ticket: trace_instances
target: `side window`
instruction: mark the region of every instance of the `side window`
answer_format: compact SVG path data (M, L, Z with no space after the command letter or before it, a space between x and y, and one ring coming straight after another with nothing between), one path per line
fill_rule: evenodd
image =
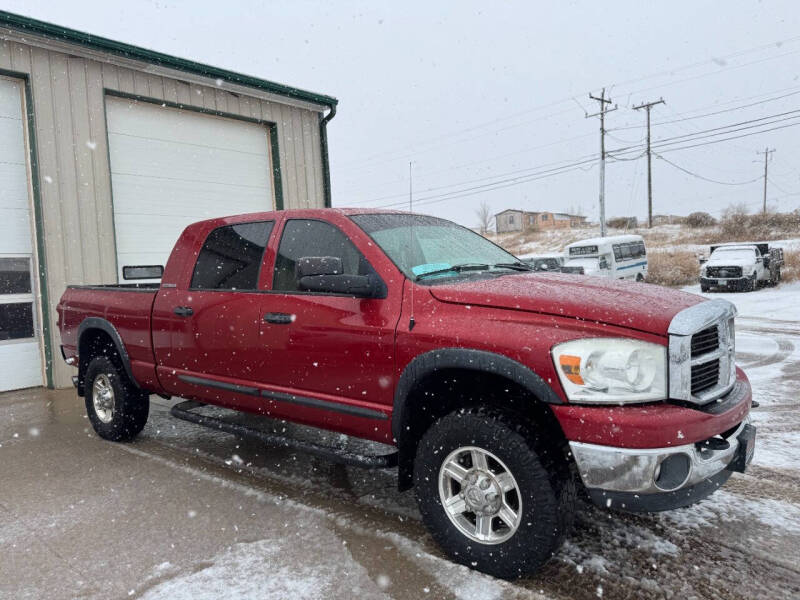
M329 256L341 258L344 273L349 275L368 274L371 270L366 260L347 237L336 227L323 221L296 219L288 220L284 227L276 259L272 289L278 291L298 291L299 287L294 266L300 258Z
M622 260L630 260L632 257L632 251L631 244L623 244L620 246L621 256Z
M622 255L621 251L620 246L619 244L612 245L613 249L614 255L616 261L618 261L622 260Z
M258 282L258 277L268 239L273 227L273 222L255 222L221 227L214 230L209 234L199 254L194 270L190 287L194 289L238 290L256 290Z

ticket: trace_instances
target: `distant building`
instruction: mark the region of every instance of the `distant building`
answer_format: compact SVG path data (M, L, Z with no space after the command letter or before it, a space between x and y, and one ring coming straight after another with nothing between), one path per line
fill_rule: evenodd
M658 214L660 215L653 215L652 221L653 225L680 224L681 224L685 221L685 217L677 215L668 214L664 215Z
M568 229L582 226L586 224L586 217L564 213L543 211L536 212L508 209L495 214L495 225L497 233L502 233L518 231L529 229L545 230Z

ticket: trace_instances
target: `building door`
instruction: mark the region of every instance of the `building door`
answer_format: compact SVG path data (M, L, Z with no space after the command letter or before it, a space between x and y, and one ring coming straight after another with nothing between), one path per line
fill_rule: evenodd
M0 392L43 385L42 364L35 279L33 231L31 213L23 105L23 87L19 81L0 77Z
M106 96L106 106L118 272L119 281L124 265L164 265L174 244L185 227L196 221L214 217L273 210L274 197L269 135L266 125L122 98Z

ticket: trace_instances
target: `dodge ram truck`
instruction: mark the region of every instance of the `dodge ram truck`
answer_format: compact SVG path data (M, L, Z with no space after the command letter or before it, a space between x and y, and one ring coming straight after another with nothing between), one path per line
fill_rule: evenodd
M57 306L63 357L78 370L73 379L97 435L113 442L133 439L148 420L150 394L181 398L189 408L214 405L393 445L400 490L414 488L422 518L434 538L455 561L507 579L532 573L555 553L568 530L579 492L601 507L629 511L659 511L686 506L710 495L736 471L744 471L753 456L756 430L749 423L752 387L734 361L734 304L640 283L536 271L477 233L442 219L408 213L349 209L315 209L251 214L201 221L184 229L165 265L160 283L69 286Z

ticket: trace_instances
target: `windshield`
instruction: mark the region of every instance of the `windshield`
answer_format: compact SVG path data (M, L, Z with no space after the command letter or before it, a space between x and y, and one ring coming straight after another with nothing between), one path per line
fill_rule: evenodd
M520 263L517 258L473 231L446 220L428 216L404 214L364 214L351 216L352 220L368 234L408 278L415 279L429 272L432 278L463 276L488 271L514 272L496 265ZM447 269L461 265L485 266L488 268L472 271L448 271Z
M749 260L753 258L755 254L755 250L747 248L722 248L714 251L711 258L716 259L722 258L727 260L732 259L740 259Z
M595 271L600 269L599 261L599 257L586 257L584 258L580 258L568 259L564 265L566 267L583 267L587 271Z

